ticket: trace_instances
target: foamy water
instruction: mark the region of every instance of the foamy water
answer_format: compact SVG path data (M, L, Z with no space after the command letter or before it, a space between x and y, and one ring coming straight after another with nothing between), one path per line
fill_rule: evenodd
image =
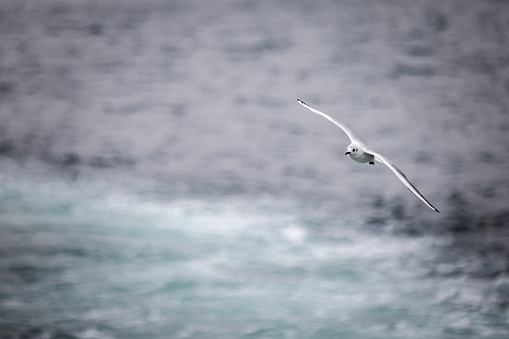
M0 304L2 333L41 338L71 337L76 338L213 338L260 338L264 337L309 338L343 337L348 338L425 338L502 337L509 332L506 311L497 308L497 294L509 287L509 280L502 277L493 280L473 279L449 273L462 268L462 262L442 262L440 252L452 245L446 237L428 236L409 237L368 230L351 215L330 221L318 212L304 214L295 204L273 201L241 200L150 200L101 190L97 187L54 181L45 183L2 181L1 203L12 212L2 213L1 246L4 256L0 267L2 279Z

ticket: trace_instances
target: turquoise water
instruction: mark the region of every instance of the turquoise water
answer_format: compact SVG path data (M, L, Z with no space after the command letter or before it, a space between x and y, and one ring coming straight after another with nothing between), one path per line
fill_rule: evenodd
M439 254L452 244L446 236L399 236L388 231L373 231L348 214L333 220L290 203L260 199L225 199L211 200L189 199L147 199L131 192L107 189L96 183L81 183L52 179L41 183L19 178L1 181L0 276L0 327L4 338L502 338L509 334L506 309L496 306L501 291L509 291L509 278L475 279L453 272L462 270L462 260L443 262Z

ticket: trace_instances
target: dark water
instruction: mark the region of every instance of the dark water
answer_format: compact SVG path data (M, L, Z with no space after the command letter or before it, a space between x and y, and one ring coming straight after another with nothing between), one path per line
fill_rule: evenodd
M504 338L509 336L509 133L509 3L502 1L207 1L3 1L0 11L0 338ZM392 159L441 213L431 211L404 188L386 167L356 164L343 156L348 139L337 127L297 105L297 97L347 123L369 146Z

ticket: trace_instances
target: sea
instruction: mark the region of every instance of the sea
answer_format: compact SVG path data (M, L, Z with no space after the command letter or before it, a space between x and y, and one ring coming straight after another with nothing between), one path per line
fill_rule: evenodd
M509 12L509 2L493 0L101 0L1 0L0 7L0 339L174 339L258 339L265 338L312 339L500 339L509 338ZM355 163L343 155L350 139L332 123L298 105L297 98L347 124L369 147L391 159L440 213L431 210L407 190L387 166Z

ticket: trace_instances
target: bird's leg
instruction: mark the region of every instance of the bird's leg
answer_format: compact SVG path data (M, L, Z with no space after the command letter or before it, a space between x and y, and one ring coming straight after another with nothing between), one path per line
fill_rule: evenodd
M375 165L375 163L373 162L369 162L370 165Z

